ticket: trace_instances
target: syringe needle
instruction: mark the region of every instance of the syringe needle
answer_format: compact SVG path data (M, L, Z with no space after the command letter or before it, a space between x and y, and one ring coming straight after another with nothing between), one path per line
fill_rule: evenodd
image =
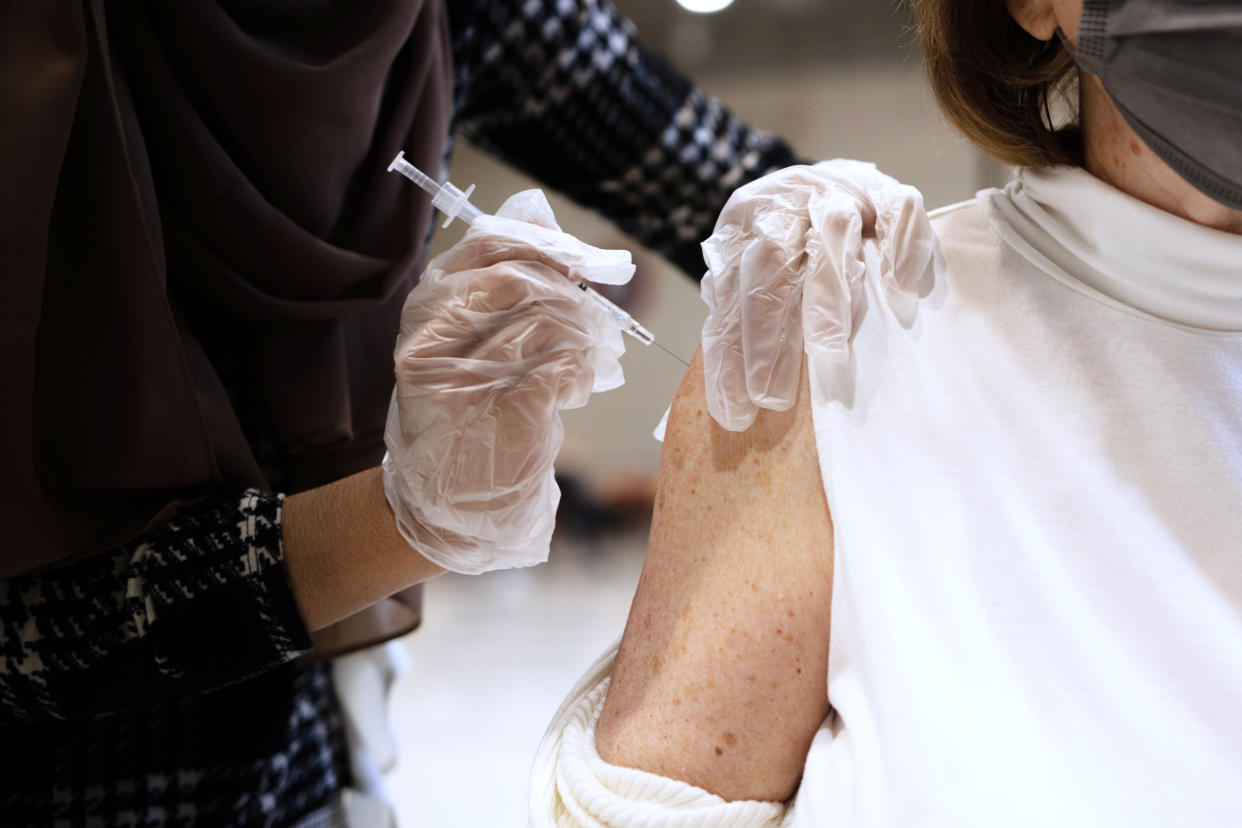
M651 344L654 344L663 351L670 356L687 367L688 369L690 364L663 346L660 342L653 340Z

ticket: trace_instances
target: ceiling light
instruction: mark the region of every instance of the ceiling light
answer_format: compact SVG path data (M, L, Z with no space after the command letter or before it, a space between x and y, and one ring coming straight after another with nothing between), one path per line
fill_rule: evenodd
M717 12L731 5L734 0L677 0L678 4L688 11L699 13L710 13Z

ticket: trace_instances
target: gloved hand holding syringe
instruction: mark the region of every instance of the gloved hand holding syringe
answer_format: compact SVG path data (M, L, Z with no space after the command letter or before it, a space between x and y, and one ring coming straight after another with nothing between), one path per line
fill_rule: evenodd
M383 461L383 487L400 532L417 552L443 568L467 574L538 563L547 558L559 495L553 468L564 434L560 411L584 406L591 395L622 385L623 331L648 345L652 334L585 283L624 284L636 271L628 251L597 248L561 231L543 192L530 190L513 195L491 216L469 205L468 192L430 180L398 155L391 166L431 193L435 207L470 224L462 238L432 260L405 301L394 355L395 387L384 436L388 452Z
M473 183L464 192L450 182L439 183L404 159L404 152L400 151L388 167L388 171L397 171L406 177L432 196L432 205L446 216L443 227L448 227L455 218L459 218L468 225L484 214L468 200L474 189ZM616 322L622 331L645 345L655 344L671 356L686 365L684 361L655 341L652 333L621 308L594 290L584 279L575 278L575 283L588 296L606 310Z

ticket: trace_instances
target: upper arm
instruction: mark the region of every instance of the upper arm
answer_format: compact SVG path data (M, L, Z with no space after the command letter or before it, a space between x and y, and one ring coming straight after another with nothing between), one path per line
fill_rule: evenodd
M795 790L811 740L827 712L827 666L832 570L832 530L818 465L804 368L798 401L789 412L762 411L752 428L738 434L722 430L707 413L699 354L675 398L668 422L648 552L597 731L597 749L606 761L686 781L730 799L784 800Z

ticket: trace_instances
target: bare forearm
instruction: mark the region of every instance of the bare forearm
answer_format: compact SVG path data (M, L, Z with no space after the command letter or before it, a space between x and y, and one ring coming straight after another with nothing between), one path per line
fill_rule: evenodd
M284 553L296 599L308 629L315 630L342 619L404 588L437 575L444 571L415 551L399 533L384 492L380 467L376 467L324 486L288 497L284 506Z

